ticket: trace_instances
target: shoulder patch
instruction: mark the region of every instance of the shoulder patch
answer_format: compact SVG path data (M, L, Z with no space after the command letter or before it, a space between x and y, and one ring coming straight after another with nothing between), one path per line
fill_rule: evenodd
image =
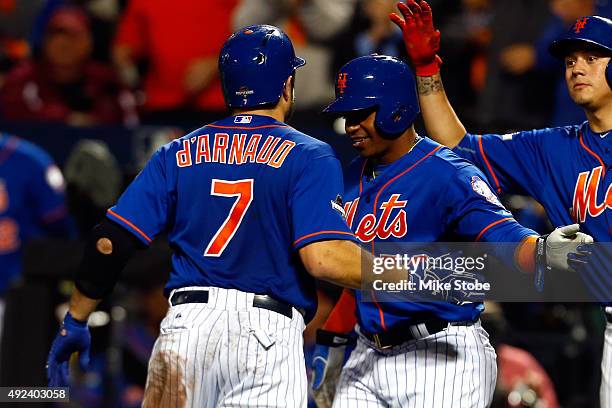
M343 206L343 200L340 194L338 194L335 200L330 201L331 205L332 208L338 212L339 212L342 217L346 220L346 213Z
M471 181L471 185L473 190L477 193L485 198L489 202L502 208L504 208L496 195L495 195L486 182L477 176L472 176Z

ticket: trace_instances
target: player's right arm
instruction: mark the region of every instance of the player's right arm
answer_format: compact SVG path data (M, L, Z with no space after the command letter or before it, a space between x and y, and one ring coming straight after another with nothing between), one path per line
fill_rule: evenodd
M372 261L371 255L360 247L356 238L346 223L341 202L337 201L344 188L342 172L340 164L329 146L320 146L314 151L306 153L304 157L310 157L302 161L292 181L292 190L290 198L290 212L292 220L293 246L297 251L305 268L312 276L344 287L359 288L361 284L361 275L362 267L367 268Z
M347 240L327 240L314 242L299 249L299 255L307 271L316 278L324 280L344 287L357 288L361 287L361 270L363 261L367 262L370 257L369 253L361 249L358 245L351 241Z
M418 4L413 0L409 0L405 3L398 3L398 8L402 14L403 18L394 13L390 17L402 31L407 52L415 68L417 84L417 88L423 119L429 136L438 142L451 148L455 147L466 134L466 130L451 105L444 90L440 73L441 60L437 54L439 48L440 32L434 28L431 10L428 4L424 0Z
M437 55L439 48L440 32L434 28L431 10L426 2L422 1L418 4L413 0L409 0L404 4L397 4L403 18L394 13L390 17L402 30L407 52L415 67L420 105L424 122L430 137L440 143L454 149L456 153L477 165L487 176L497 194L508 193L528 194L538 200L543 190L544 182L549 177L544 150L541 145L548 130L521 132L509 135L473 135L467 132L451 105L444 90L440 72L441 59Z

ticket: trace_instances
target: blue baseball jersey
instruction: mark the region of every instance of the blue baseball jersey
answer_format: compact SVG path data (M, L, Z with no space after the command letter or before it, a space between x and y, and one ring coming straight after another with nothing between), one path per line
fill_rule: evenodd
M608 131L602 134L591 131L587 121L580 125L526 131L503 135L488 134L482 135L466 134L454 151L473 162L485 172L498 194L513 193L530 195L543 205L552 223L556 226L579 223L582 231L592 236L596 242L610 242L612 238L612 138ZM598 247L585 273L586 281L597 299L610 302L612 294L612 283L609 272L612 267L612 255L607 248Z
M0 133L0 295L4 294L13 280L21 270L21 248L25 241L48 233L69 234L70 228L64 194L64 180L60 170L54 164L49 155L35 145L10 135Z
M537 233L518 224L496 197L482 172L469 162L459 157L450 150L426 138L419 138L413 149L397 161L385 166L379 174L373 179L367 159L358 158L352 163L346 178L345 210L348 224L362 243L376 256L390 248L386 246L380 249L382 243L474 241L518 242ZM483 309L482 303L476 302L459 304L450 302L363 302L363 294L357 291L357 315L360 326L371 334L387 330L399 322L437 317L449 321L466 321L475 320Z
M314 241L330 239L357 240L348 228L336 201L343 188L341 166L330 146L267 116L237 115L205 126L160 148L107 214L109 218L123 226L146 244L163 232L167 232L170 245L175 249L172 260L173 268L165 291L188 286L212 286L270 295L305 310L309 321L316 310L315 280L304 270L296 250Z

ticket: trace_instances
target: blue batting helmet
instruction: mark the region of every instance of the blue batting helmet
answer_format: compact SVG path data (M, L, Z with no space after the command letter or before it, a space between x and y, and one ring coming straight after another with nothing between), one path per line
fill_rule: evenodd
M383 137L392 139L398 137L412 125L419 112L419 108L414 76L411 70L407 64L394 57L379 55L370 55L357 58L344 65L339 71L336 81L336 100L326 107L323 112L341 114L364 109L377 108L375 125Z
M292 43L286 34L276 27L269 25L253 25L242 29L232 34L224 44L219 57L219 68L224 96L227 106L231 108L245 108L277 103L281 97L287 78L299 67L306 63L303 59L296 57Z
M563 36L552 42L549 48L549 52L557 58L562 59L567 55L568 51L580 44L594 47L606 52L612 56L612 20L598 16L587 16L578 19L568 31ZM608 63L606 70L606 78L609 85L612 89L612 64Z

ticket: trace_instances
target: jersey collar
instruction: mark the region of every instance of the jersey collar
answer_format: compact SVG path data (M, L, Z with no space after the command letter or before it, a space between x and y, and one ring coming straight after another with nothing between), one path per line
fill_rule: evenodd
M220 126L232 128L252 128L264 126L279 127L285 127L289 126L269 116L245 114L239 114L227 117L211 124L213 126Z

